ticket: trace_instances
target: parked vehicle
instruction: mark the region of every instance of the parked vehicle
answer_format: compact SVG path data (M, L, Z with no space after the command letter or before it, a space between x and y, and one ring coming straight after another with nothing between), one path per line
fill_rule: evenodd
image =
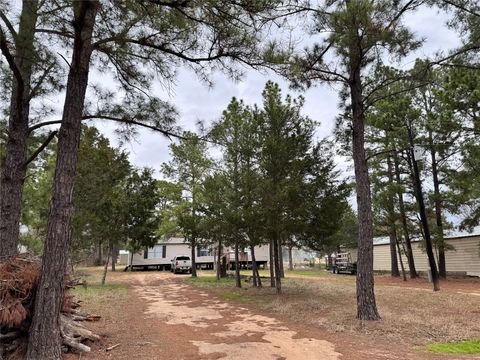
M192 273L192 266L191 262L190 257L185 255L180 255L182 256L176 256L170 261L172 262L171 267L171 271L176 274L179 273Z
M351 254L347 252L345 253L338 253L334 259L331 267L332 269L332 273L337 273L338 274L342 272L346 273L355 274L356 274L357 270L357 263L352 261Z

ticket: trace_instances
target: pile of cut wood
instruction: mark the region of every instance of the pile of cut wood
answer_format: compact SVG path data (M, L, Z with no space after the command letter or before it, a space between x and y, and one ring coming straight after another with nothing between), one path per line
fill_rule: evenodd
M17 358L22 358L26 350L29 329L34 310L34 298L39 279L41 268L40 258L27 255L21 255L0 263L0 359ZM99 316L92 315L79 311L80 304L74 300L68 290L80 284L86 285L77 279L67 278L65 284L65 293L62 304L62 312L60 316L61 332L65 352L71 351L84 352L89 352L91 348L83 343L88 340L93 341L98 340L99 336L87 329L81 322L98 320Z

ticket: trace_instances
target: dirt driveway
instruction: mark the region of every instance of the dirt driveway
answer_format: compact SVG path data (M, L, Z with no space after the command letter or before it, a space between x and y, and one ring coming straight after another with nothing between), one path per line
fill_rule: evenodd
M321 360L340 359L356 360L363 359L465 359L465 357L438 356L410 349L401 348L391 343L382 343L361 334L353 336L345 333L330 333L317 328L305 327L260 311L217 298L203 290L182 281L183 276L176 276L169 273L149 272L145 273L124 273L114 281L129 284L131 291L127 302L114 321L106 321L93 324L94 330L103 337L101 342L93 345L92 352L81 359L250 359L300 359L304 360L317 359ZM121 344L109 353L104 349L114 344ZM68 359L77 358L72 355Z

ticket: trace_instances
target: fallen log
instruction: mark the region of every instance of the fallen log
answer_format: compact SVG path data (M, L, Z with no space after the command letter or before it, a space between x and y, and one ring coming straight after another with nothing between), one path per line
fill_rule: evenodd
M60 319L62 332L68 337L72 337L75 339L79 339L84 340L86 339L94 341L99 340L100 336L87 329L81 324L76 322L72 319L62 314Z
M81 352L85 352L87 353L91 351L91 348L88 346L83 344L75 339L70 337L63 334L62 335L63 343L69 347L71 349Z
M73 309L71 310L72 318L74 321L99 321L101 318L101 316L97 315L90 314L88 313L82 312L76 309Z

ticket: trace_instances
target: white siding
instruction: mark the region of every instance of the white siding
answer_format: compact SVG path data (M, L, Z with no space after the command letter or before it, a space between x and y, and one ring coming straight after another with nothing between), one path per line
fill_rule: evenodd
M446 251L446 266L447 272L464 273L480 273L480 250L479 246L480 242L480 236L471 236L447 239L444 241L455 248L455 250ZM374 270L385 271L390 271L390 248L389 244L383 244L381 245L374 245ZM427 255L420 247L420 242L413 242L412 249L417 271L427 271L429 267ZM405 268L408 270L408 263L404 254L402 257Z
M179 238L171 238L166 241L155 245L155 248L159 248L160 254L162 246L166 246L166 258L149 258L145 259L143 250L133 255L133 266L152 265L168 265L175 256L184 255L191 256L191 249L189 245L183 242L183 239ZM255 247L255 256L257 261L267 261L269 257L269 249L268 245ZM197 249L195 252L197 263L214 263L214 258L213 254L209 256L197 256ZM128 266L132 257L128 256ZM251 256L249 253L248 257L248 261L251 261Z

